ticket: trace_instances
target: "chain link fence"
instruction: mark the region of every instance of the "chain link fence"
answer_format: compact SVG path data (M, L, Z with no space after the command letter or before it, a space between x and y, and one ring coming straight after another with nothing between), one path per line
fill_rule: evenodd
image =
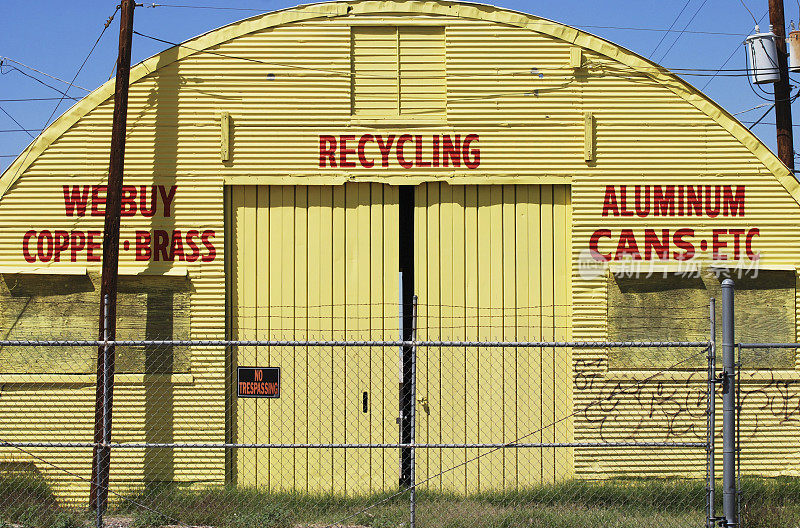
M736 346L737 384L737 435L736 442L739 501L739 518L742 526L795 526L800 524L800 457L796 443L800 437L800 378L794 369L766 369L763 365L775 362L777 358L790 358L793 365L800 343L741 343Z
M300 340L226 341L153 340L101 341L2 341L0 352L9 367L1 374L0 417L4 423L0 449L0 514L5 523L22 526L84 526L99 522L89 506L90 486L99 481L93 462L98 454L109 453L109 484L100 477L100 496L107 490L108 504L101 521L105 526L135 527L173 525L212 526L455 526L637 526L652 522L670 526L700 526L707 520L708 370L701 366L709 356L709 342L413 341L322 341ZM84 365L99 350L114 353L119 365L143 365L119 368L114 372L110 442L95 442L96 364ZM613 372L586 357L608 355L610 350L637 351L641 357L672 358L669 366L648 371ZM198 368L182 368L179 357L191 357L194 365L224 353L226 370L207 373Z

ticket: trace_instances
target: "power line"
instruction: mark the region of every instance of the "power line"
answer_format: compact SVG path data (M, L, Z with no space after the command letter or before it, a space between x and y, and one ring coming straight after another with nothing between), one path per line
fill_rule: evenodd
M748 127L748 130L752 129L755 125L759 124L772 110L775 106L774 102L773 104L769 106L765 112L754 122Z
M173 8L201 9L210 10L243 11L265 13L266 11L262 8L233 7L221 6L174 4L150 3L152 4L144 4L143 7L150 8L164 7ZM643 27L619 26L610 26L586 24L568 24L573 27L584 28L607 29L654 32L675 33L680 32L680 30L673 30L671 25L670 29ZM692 34L706 35L727 36L739 36L738 33L691 30L687 30L683 33Z
M250 8L232 7L210 6L193 5L177 4L162 4L152 3L150 4L145 4L144 7L149 8L163 7L180 8L208 9L211 10L222 10L245 11L253 11L264 12L263 9Z
M72 99L77 100L77 99L67 96L65 92L58 88L52 85L47 83L36 77L14 66L9 66L10 70L6 72L2 72L2 62L0 62L0 74L6 75L12 71L15 71L57 92L63 95Z
M61 98L55 97L42 97L38 98L20 98L4 99L0 99L0 103L5 102L24 102L45 101L49 101L58 100ZM80 99L68 96L66 97L76 101Z
M667 31L661 38L654 49L648 56L648 58L651 58L660 46L668 34L672 29L679 19L680 17L691 1L692 0L686 0L686 1L682 8L678 14L675 18Z
M751 126L760 125L765 125L776 126L776 122L769 122L761 121L763 122L745 121L741 121L741 123L746 124L750 124ZM791 126L796 127L800 127L800 124L794 124Z
M18 126L21 131L25 131L31 138L35 138L34 137L30 132L30 131L25 129L14 117L1 106L0 107L0 111L1 111L13 121Z
M93 45L76 72L70 84L71 87L90 57L97 46L99 42L110 25L119 9L118 5L112 14L106 21L100 34ZM68 96L66 92L69 90L69 86L63 95L62 99L58 101L46 122L43 128L47 127L58 109L64 97Z
M196 5L182 4L172 4L152 3L143 5L147 8L167 7L172 8L204 9L209 10L244 11L265 13L266 11L262 8L231 7L223 6ZM609 29L637 31L660 32L670 33L671 32L680 32L678 30L658 28L621 26L611 26L584 24L568 24L574 27L582 28ZM739 36L738 33L687 30L685 33L692 34L708 35L727 36Z
M75 84L55 76L49 74L8 57L0 57L0 62L4 61L8 61L21 66L45 76L61 82L66 84L71 87L73 86L82 90L88 92L92 91L88 89Z
M736 45L733 51L730 55L723 63L717 71L719 72L722 71L727 64L735 55L739 48L740 43ZM705 83L701 89L703 92L707 86L718 76L714 75ZM764 13L758 22L759 24L763 20L767 13ZM741 35L742 38L746 38L747 34L743 34L745 35Z
M661 57L658 62L662 62L673 48L678 41L688 28L695 18L706 4L708 0L704 0L700 6L695 12L687 23L684 27L679 33L676 37L672 44L667 50Z
M734 116L749 112L769 105L769 103L763 103L754 107L734 113L730 114Z
M750 15L753 20L755 25L757 26L759 23L755 18L752 12L746 5L744 1L745 0L740 0L740 1L743 6L747 11Z
M119 6L117 6L111 16L105 21L103 29L75 74L69 86L73 86L75 81L88 60L97 46L102 37L110 25L119 9ZM59 99L49 117L40 131L47 127L61 104L66 97L72 99L67 93L69 85L64 92L53 87L51 87L63 95L60 99ZM14 177L18 175L24 164L31 152L31 149L26 149L24 157L17 166L17 170ZM22 70L16 69L22 73ZM30 130L34 131L38 130Z
M620 26L588 25L584 24L568 24L574 27L581 28L606 29L624 30L653 32L674 33L679 33L681 30L674 30L670 27L669 29L657 28L636 27ZM701 31L697 30L687 30L683 33L690 34L723 36L741 36L737 33L723 32Z
M348 69L336 70L303 66L267 61L251 57L238 56L192 47L183 43L178 43L150 35L135 30L133 34L171 46L178 46L198 53L202 53L220 57L267 65L314 72L328 73L341 76L350 77L355 75ZM712 75L719 76L721 71L731 72L720 76L742 77L747 76L748 69L736 69L724 70L718 69L653 67L645 70L653 73L670 71L689 76L703 76ZM474 73L466 73L458 75L447 75L447 78L481 76ZM573 71L573 69L566 66L562 68L548 68L549 71ZM387 76L375 75L362 75L363 77L378 78L391 78ZM425 76L429 80L437 79L435 76ZM629 73L635 73L639 70L632 69ZM492 77L497 77L497 73L491 73Z

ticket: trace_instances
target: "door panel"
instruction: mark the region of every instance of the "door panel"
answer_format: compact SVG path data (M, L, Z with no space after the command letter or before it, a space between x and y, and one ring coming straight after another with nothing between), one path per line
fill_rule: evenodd
M569 337L569 188L565 186L506 185L502 186L454 186L432 182L418 187L416 195L415 284L419 297L418 336L423 339L498 341L565 340ZM572 436L570 419L559 421L571 413L571 355L564 348L510 349L485 348L418 348L417 442L450 443L504 443L518 439L522 442L567 442ZM485 449L426 449L417 451L417 480L432 478L426 485L435 489L457 491L508 488L562 480L573 474L572 450L564 448L527 448L492 451ZM453 466L458 469L435 476ZM465 463L479 455L478 461Z
M360 183L341 186L231 186L232 335L234 339L355 340L397 339L398 333L398 278L397 274L398 188L378 184ZM236 399L235 440L244 443L385 443L397 441L397 348L339 347L240 347L233 356L233 365L281 366L281 397L277 399ZM397 450L337 449L275 449L239 449L235 465L238 484L279 489L350 492L389 489L397 485L399 462ZM370 402L366 413L362 407L365 391Z

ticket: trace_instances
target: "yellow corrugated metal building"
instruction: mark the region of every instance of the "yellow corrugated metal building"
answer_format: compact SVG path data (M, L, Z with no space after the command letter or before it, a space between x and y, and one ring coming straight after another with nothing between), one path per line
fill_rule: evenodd
M362 1L314 4L256 16L177 45L132 68L121 241L120 338L396 339L402 231L411 232L414 291L419 297L418 336L423 339L516 340L707 339L706 301L719 286L713 267L757 266L764 272L738 293L749 339L794 340L799 185L788 169L740 123L693 87L654 63L607 41L551 21L488 6L440 1ZM397 443L398 350L356 348L243 349L229 355L219 348L119 350L113 440L122 442ZM419 350L417 442L506 442L539 430L529 441L702 440L703 409L687 404L703 374L684 368L610 410L585 406L631 380L643 379L677 358L648 350ZM5 338L94 338L114 81L95 90L46 129L0 178L0 297ZM397 486L398 450L245 450L226 459L224 450L115 450L111 479L120 484L172 480L193 484L234 482L280 489L353 492L387 489ZM94 415L94 350L2 349L0 422L7 440L90 442ZM419 480L462 463L427 486L459 491L507 488L571 478L603 478L648 469L666 474L702 476L705 452L696 451L510 450L464 465L474 451L427 449L417 455ZM794 355L753 359L742 374L749 399L763 411L743 427L763 474L800 473L796 417L786 389L800 379ZM282 397L271 400L237 399L230 383L237 363L281 366ZM23 453L5 450L6 462L32 463L68 497L84 499L86 484ZM91 450L32 451L88 479ZM661 272L643 282L610 273L629 260ZM697 268L701 275L680 283L679 274ZM404 186L411 186L412 210L404 207ZM669 425L652 427L653 412Z

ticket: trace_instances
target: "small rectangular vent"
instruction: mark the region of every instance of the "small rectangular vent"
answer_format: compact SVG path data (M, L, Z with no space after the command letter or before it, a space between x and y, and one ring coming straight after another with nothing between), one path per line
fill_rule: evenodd
M446 96L444 38L444 28L423 26L399 27L376 27L367 26L351 28L352 62L352 112L353 116L382 118L406 116L436 117L445 115Z

